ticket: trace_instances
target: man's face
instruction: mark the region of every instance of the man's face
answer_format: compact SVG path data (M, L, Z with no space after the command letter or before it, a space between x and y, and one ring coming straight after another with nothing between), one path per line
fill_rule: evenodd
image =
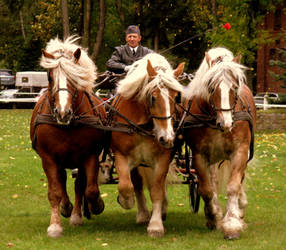
M141 40L141 36L136 33L133 33L126 35L126 41L129 46L133 48L137 47L139 44Z

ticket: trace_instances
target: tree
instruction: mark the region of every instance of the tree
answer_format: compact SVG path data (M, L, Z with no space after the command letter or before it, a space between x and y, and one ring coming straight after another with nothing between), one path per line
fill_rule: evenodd
M68 6L67 0L61 0L61 10L62 14L61 12L62 19L63 33L63 37L64 39L68 37L70 34L69 23Z
M104 32L105 23L106 9L106 5L105 0L98 0L99 4L100 13L99 14L99 20L97 33L96 37L96 41L94 45L92 56L93 60L96 61L99 54L100 48L102 43Z
M83 0L83 6L84 4L83 11L83 35L82 42L83 46L88 48L90 45L90 35L91 17L91 0Z
M270 73L274 78L277 81L282 81L282 84L280 85L282 88L286 88L286 47L282 49L278 49L279 53L279 59L277 60L270 60L270 65L273 66L277 66L281 69L281 73L275 73L271 71L270 72Z

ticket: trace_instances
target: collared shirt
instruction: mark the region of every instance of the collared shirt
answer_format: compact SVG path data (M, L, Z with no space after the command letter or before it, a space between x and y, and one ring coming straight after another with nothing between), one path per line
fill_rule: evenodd
M133 54L133 49L135 52L135 54L138 48L138 46L134 48L133 48L129 46L129 47Z

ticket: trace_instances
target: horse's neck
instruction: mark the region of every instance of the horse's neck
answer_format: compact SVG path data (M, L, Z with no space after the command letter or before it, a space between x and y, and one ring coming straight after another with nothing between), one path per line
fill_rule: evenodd
M147 123L149 118L147 109L147 105L146 105L143 103L141 103L136 100L132 98L128 100L121 98L120 102L118 106L118 111L127 118L137 124L143 124ZM126 121L122 118L119 115L117 121L126 123Z
M198 96L194 96L192 100L192 104L190 108L191 108L193 114L201 114L208 115L212 113L212 108L210 103L204 99Z

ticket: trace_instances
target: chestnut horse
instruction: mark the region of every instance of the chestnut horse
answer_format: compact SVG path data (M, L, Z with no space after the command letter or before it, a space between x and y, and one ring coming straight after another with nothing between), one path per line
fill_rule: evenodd
M116 122L118 126L128 130L124 132L112 132L111 148L115 156L115 165L119 180L118 189L119 193L118 200L119 204L125 209L131 209L134 205L134 190L136 196L138 209L136 221L140 224L149 222L147 230L150 237L159 237L164 235L164 229L162 220L162 216L165 216L167 207L167 199L165 191L165 180L171 160L171 153L175 136L173 128L173 118L175 114L175 98L182 90L182 86L176 79L183 71L184 63L181 63L176 70L173 70L170 65L164 57L155 53L147 55L133 64L126 77L118 83L117 92L118 96L114 101L110 114L113 122ZM150 193L152 204L152 215L150 220L150 215L145 203L142 179L136 167L142 166L149 167L153 170L152 182Z
M89 209L92 213L97 214L101 213L104 208L104 204L100 196L97 180L98 170L99 165L98 158L104 144L104 134L101 128L101 120L106 119L106 115L104 107L100 105L101 102L92 93L93 84L96 77L96 67L85 51L79 46L75 44L77 38L73 36L63 41L57 39L53 39L48 43L46 48L43 52L40 64L44 68L48 70L49 85L48 90L39 100L34 109L31 120L30 127L30 137L33 143L34 148L41 158L42 162L42 166L48 179L48 197L51 207L51 215L50 224L47 230L49 237L57 237L61 236L63 230L61 225L59 211L66 217L70 216L70 225L77 225L82 224L82 218L81 209L83 195L87 198ZM75 184L75 206L71 205L66 189L66 174L65 169L69 169L78 168L78 174Z
M245 225L243 218L247 202L247 198L243 188L243 182L248 161L253 157L253 140L256 118L256 110L253 96L246 84L245 67L239 64L240 58L234 58L233 53L224 48L214 48L205 53L205 57L192 82L187 86L185 94L188 101L184 103L185 112L184 116L183 133L186 142L192 150L193 164L199 179L199 194L203 199L205 203L204 209L207 222L207 226L211 229L216 228L221 229L224 233L224 237L228 239L238 238ZM230 173L226 188L228 200L224 217L218 201L217 188L214 183L217 179L211 166L225 160L231 163L227 166Z

